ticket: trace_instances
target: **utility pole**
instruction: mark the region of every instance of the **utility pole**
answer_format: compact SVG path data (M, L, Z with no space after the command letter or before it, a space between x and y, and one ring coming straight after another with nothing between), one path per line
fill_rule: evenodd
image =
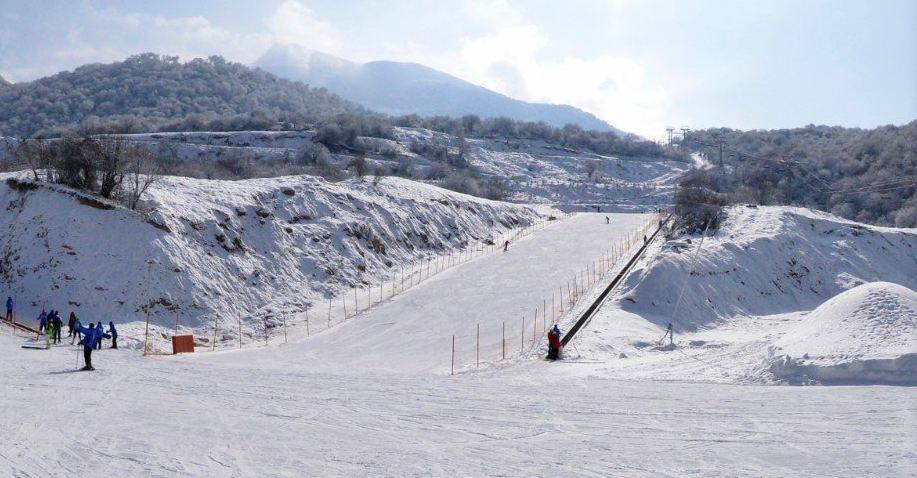
M666 129L668 141L667 145L671 146L673 140L673 136L674 128L672 127L667 127Z

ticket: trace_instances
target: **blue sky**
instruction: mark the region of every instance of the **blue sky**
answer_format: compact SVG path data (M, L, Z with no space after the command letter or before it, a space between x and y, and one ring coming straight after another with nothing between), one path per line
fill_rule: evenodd
M666 126L757 128L795 127L812 123L864 127L904 123L917 118L917 1L678 1L647 0L569 1L409 1L282 0L260 1L41 1L0 0L0 74L13 81L26 81L91 62L111 62L145 50L189 58L214 54L249 64L273 43L293 43L358 61L382 59L418 62L524 100L572 104L591 112L620 128L658 139Z

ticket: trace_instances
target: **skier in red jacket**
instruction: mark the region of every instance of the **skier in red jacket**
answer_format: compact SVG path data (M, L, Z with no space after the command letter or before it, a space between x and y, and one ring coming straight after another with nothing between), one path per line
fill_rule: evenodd
M555 323L548 333L549 350L548 352L547 359L552 360L556 360L560 358L562 346L561 341L561 333L557 325Z

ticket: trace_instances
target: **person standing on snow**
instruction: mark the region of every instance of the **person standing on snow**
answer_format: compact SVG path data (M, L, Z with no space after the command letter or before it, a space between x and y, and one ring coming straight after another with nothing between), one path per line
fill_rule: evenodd
M46 318L46 323L44 331L45 331L45 340L46 348L50 348L51 343L53 339L54 328L53 325L52 320L47 320ZM53 310L52 313L48 316L49 318L53 316Z
M15 304L11 296L8 296L6 303L6 314L5 319L10 322L13 322L13 313Z
M92 352L98 340L101 340L101 334L99 330L94 327L94 324L90 323L89 329L84 327L77 321L76 326L77 330L84 335L82 342L83 342L84 359L85 365L82 369L88 371L94 370L91 359Z
M605 216L606 222L606 224L610 224L610 218L607 216Z
M97 327L98 340L96 343L96 347L94 347L98 350L101 350L102 346L102 341L104 337L104 330L103 325L101 321L98 321L96 329Z
M71 312L69 320L73 322L73 331L71 337L71 345L73 345L75 341L82 341L82 335L79 331L77 325L79 322L74 312Z
M63 323L62 320L56 311L52 319L53 330L52 337L53 343L57 344L61 343L61 331Z
M557 324L554 324L548 334L549 349L547 359L552 360L557 360L560 356L562 347L561 340L561 333Z
M72 311L68 319L68 337L72 338L74 336L75 330L74 332L74 328L76 321L76 317L74 312ZM73 343L71 340L71 344Z
M117 339L118 335L114 325L112 321L110 321L109 324L109 333L111 336L112 344L110 348L115 349L117 349Z
M504 243L504 247L503 251L505 252L508 251L508 247L510 242L511 241L507 240Z
M44 330L47 324L47 320L48 314L43 308L38 318L39 323L38 336L40 339L41 334Z

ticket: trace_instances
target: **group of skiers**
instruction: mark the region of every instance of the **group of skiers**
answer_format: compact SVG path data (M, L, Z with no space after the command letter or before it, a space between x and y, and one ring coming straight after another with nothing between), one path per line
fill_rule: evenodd
M92 350L101 350L103 339L111 339L111 349L118 349L117 342L118 334L113 322L109 321L107 334L102 322L90 323L88 327L83 326L74 312L71 312L68 319L68 335L71 339L71 346L75 343L83 345L85 365L82 370L94 370L91 360ZM58 311L52 310L47 313L43 310L39 316L39 334L44 333L46 337L46 344L61 344L61 329L63 324Z
M91 360L92 351L102 348L103 339L111 339L111 349L118 349L117 339L118 333L113 322L109 321L107 333L102 322L90 323L88 327L83 326L74 312L71 312L67 320L68 336L71 340L71 345L75 344L82 345L85 362L84 370L94 370ZM59 311L53 309L47 312L43 308L38 317L38 339L44 334L46 346L62 343L62 335L63 322ZM7 297L6 304L6 313L5 320L12 322L14 317L15 302L12 297Z
M58 311L52 309L49 313L42 310L38 318L39 324L39 337L44 333L49 344L60 344L63 324ZM83 333L81 329L82 325L73 311L69 316L67 324L68 328L68 338L71 338L71 346L78 341L84 343ZM107 334L104 331L104 326L101 321L95 324L90 323L90 327L94 328L102 332L106 338L111 338L112 341L111 348L117 349L117 332L113 323L109 321L109 330ZM95 349L101 349L101 340L94 344Z

